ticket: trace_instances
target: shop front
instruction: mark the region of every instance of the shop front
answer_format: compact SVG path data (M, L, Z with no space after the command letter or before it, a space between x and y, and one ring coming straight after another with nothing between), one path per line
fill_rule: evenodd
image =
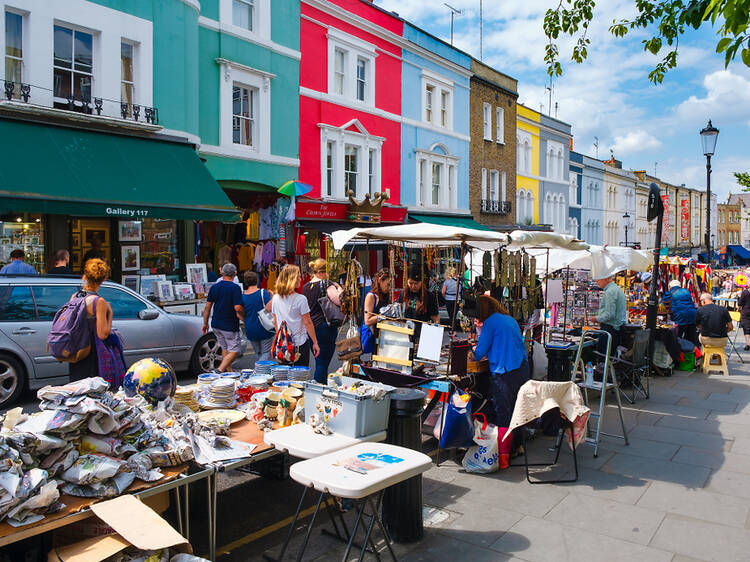
M27 262L41 274L46 272L56 251L67 250L70 256L70 267L76 275L80 274L87 259L98 257L108 262L112 269L112 278L140 292L142 279L155 276L162 280L178 281L185 276L185 263L194 261L193 226L197 220L236 221L241 215L207 170L190 143L108 131L86 130L28 121L0 119L0 145L7 163L0 176L0 265L8 262L11 250L22 249Z

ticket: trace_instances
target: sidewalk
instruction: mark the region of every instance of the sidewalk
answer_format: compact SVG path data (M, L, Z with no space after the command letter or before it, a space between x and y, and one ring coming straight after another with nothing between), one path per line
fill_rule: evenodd
M676 372L671 378L652 378L650 400L640 399L634 406L624 405L625 418L632 444L603 436L598 459L593 458L592 447L583 444L579 449L580 480L574 484L529 485L520 466L487 476L465 474L454 458L424 474L425 538L417 544L395 546L401 561L472 560L579 561L583 560L683 562L698 560L743 561L750 559L750 356L747 365L731 360L731 377ZM341 558L342 545L315 531L304 559L321 561ZM264 549L282 542L285 529L281 529L263 540L225 554L220 560L256 560ZM530 453L543 455L552 440L539 438L530 443ZM618 432L616 408L610 408L607 426L610 432ZM291 545L289 554L296 555L300 536ZM566 454L562 463L572 460Z

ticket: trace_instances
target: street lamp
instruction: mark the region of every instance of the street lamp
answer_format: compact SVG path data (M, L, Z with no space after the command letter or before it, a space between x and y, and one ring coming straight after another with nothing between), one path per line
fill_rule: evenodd
M624 227L625 229L625 247L628 247L628 234L629 222L630 216L627 211L626 211L622 218L625 219L625 223Z
M713 126L710 119L707 126L700 131L703 152L706 157L706 184L707 188L706 209L706 225L705 242L710 264L712 255L711 248L711 224L710 220L711 214L711 186L710 182L711 176L711 158L714 154L719 130Z

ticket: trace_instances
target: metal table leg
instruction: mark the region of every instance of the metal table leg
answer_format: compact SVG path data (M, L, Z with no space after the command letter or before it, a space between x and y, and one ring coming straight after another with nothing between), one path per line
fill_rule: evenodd
M305 497L306 497L307 487L303 487L303 492L293 519L289 527L286 538L283 544L278 558L274 558L267 554L263 553L263 558L271 562L282 561L287 548L291 540Z
M312 532L313 527L316 516L319 511L322 500L325 493L321 492L319 495L316 505L316 507L313 513L310 521L308 527L304 540L297 558L297 562L301 562L302 558Z

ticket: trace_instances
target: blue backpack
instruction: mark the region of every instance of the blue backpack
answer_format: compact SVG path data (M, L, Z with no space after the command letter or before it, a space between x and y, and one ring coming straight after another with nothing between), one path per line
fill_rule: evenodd
M91 351L91 339L87 320L86 301L87 293L79 291L65 304L58 311L53 320L52 327L47 338L48 349L51 355L59 361L73 363L80 361L88 356Z

